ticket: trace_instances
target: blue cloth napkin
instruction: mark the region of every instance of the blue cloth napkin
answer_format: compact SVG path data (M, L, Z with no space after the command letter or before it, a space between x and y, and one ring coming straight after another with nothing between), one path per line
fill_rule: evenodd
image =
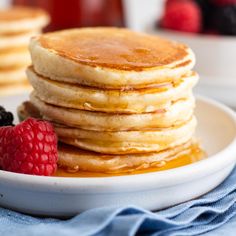
M156 236L197 235L211 231L223 225L230 220L232 226L236 226L236 169L231 173L230 177L214 190L200 198L160 211L153 213L140 208L136 206L126 206L118 208L114 207L107 207L90 210L74 217L68 220L63 220L48 218L38 218L14 212L0 207L0 236L47 236L51 235L62 236L85 236L89 235L104 236L108 235L113 236L150 235ZM228 223L226 227L227 231L223 231L223 235L236 235L236 228L229 227ZM215 230L213 235L217 235L217 230Z

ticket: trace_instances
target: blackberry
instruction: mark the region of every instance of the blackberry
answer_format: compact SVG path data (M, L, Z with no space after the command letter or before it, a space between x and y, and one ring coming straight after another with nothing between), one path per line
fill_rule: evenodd
M0 126L13 126L13 120L14 118L12 113L7 111L6 111L4 107L0 106Z
M200 7L204 16L206 14L209 12L211 3L209 0L195 0L195 1Z
M213 12L215 11L215 7L213 5L211 0L195 0L195 1L199 6L201 9L203 17L203 30L207 30L212 28L211 20Z
M227 5L229 6L219 7L215 13L214 19L216 28L221 34L226 35L236 35L236 5Z

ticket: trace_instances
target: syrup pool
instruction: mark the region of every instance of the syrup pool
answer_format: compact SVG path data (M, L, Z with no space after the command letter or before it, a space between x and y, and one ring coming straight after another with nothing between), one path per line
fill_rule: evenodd
M58 168L57 172L56 172L55 176L60 177L78 177L82 178L97 177L110 177L115 176L130 175L147 173L159 171L167 170L183 166L197 162L205 158L206 158L206 153L197 145L195 144L190 147L191 151L187 154L182 155L177 158L174 159L167 162L163 166L159 167L151 168L140 170L130 172L114 173L104 173L90 172L82 171L74 172L70 172L62 168Z

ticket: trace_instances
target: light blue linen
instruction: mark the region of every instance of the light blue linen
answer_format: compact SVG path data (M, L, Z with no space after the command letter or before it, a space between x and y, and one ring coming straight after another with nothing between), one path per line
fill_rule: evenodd
M220 235L224 235L231 236L236 235L236 168L227 180L211 192L197 199L160 211L153 213L140 208L136 206L126 206L118 208L112 207L99 208L87 211L68 220L63 220L47 218L38 218L29 216L2 208L0 208L0 236L49 236L53 235L58 236L86 236L90 235L103 236L117 236L146 235L159 236L194 235L203 234L207 236Z

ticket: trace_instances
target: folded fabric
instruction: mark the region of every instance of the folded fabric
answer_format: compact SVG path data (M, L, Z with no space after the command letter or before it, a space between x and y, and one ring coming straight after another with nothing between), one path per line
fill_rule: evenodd
M195 235L201 234L215 229L224 224L236 215L236 168L229 177L219 186L214 190L207 194L201 197L167 209L153 213L140 208L136 206L112 207L108 207L93 209L76 216L68 220L63 220L47 218L38 218L25 215L2 208L0 208L0 236L50 236L54 234L58 236L70 236L74 235L83 236L93 235L100 236L115 236L148 235L158 236ZM225 235L229 235L230 227L228 233L224 231Z

